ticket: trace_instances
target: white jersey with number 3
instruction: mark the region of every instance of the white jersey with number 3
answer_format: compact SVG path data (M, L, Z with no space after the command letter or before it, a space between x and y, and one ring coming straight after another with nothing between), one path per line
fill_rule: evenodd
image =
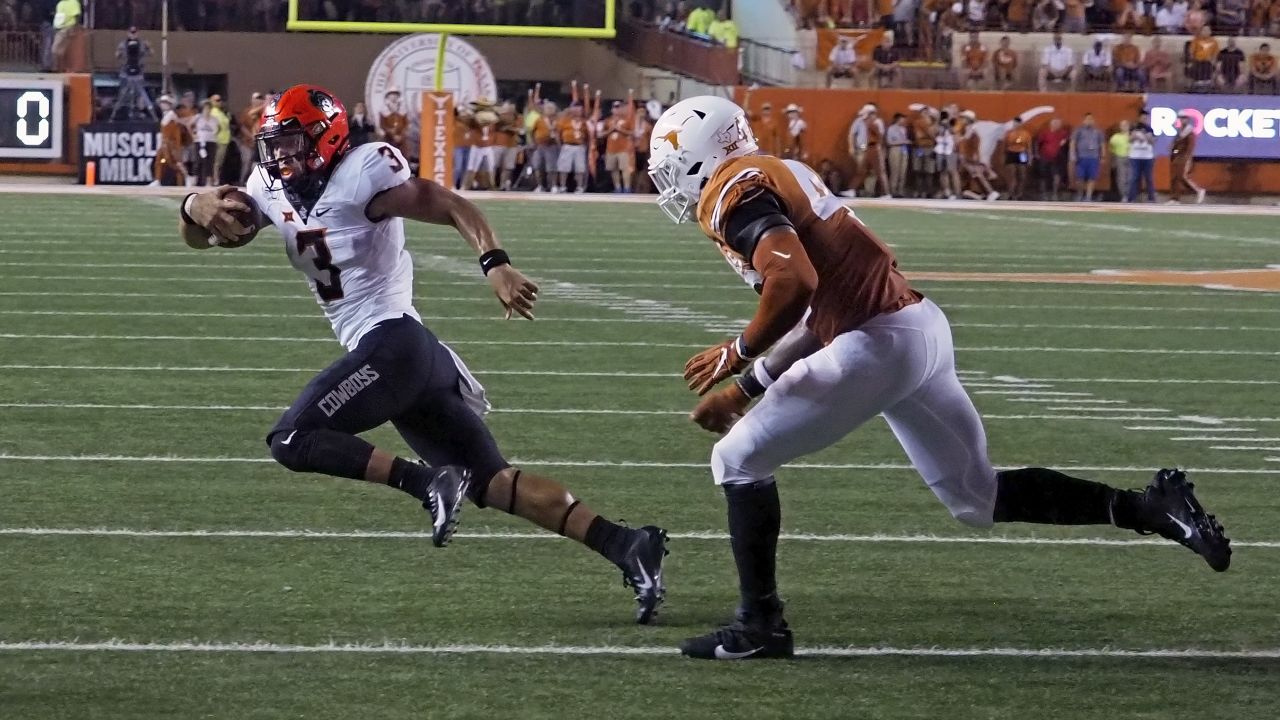
M403 219L393 216L374 223L365 216L366 207L377 194L406 182L412 176L407 162L399 150L385 143L375 142L351 148L336 165L321 195L305 221L287 199L283 190L268 190L261 172L253 172L246 189L264 216L280 230L291 265L306 275L312 291L330 321L337 338L349 351L354 349L363 335L381 321L408 315L421 320L412 303L413 265L405 246Z

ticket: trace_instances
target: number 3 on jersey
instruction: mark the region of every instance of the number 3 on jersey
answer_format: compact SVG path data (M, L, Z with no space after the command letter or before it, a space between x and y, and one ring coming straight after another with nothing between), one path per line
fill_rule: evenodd
M320 229L300 231L296 235L296 247L298 256L301 260L310 248L314 255L313 261L314 271L308 267L303 270L314 282L318 296L322 302L330 302L344 297L340 279L340 269L332 263L332 256L325 239L326 229Z

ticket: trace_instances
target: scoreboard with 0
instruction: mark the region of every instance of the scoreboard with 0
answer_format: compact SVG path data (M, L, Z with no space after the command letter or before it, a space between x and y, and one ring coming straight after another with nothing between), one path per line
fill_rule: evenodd
M62 157L65 128L63 109L63 85L60 81L42 80L26 80L10 77L0 77L0 158L37 159L57 159Z

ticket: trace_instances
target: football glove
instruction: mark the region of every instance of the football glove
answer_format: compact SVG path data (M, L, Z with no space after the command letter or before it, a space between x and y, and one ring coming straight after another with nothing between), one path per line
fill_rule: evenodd
M734 374L741 372L750 362L751 358L742 356L739 351L740 339L734 339L704 350L691 358L686 364L684 370L684 379L688 382L688 387L699 395L704 395L718 383Z
M690 415L690 419L704 429L716 433L725 433L745 412L751 401L738 385L735 383L716 392L703 397Z

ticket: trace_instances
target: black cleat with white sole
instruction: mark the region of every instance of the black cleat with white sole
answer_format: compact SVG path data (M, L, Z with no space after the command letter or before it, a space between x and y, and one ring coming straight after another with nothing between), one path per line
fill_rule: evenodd
M1156 534L1185 546L1201 556L1214 571L1225 572L1230 565L1232 551L1223 527L1213 515L1206 513L1194 494L1194 486L1179 469L1161 469L1140 496L1140 511L1143 524L1139 532Z
M680 649L682 654L691 658L713 660L732 660L789 658L794 656L794 642L792 633L780 613L766 620L757 621L740 613L736 621L705 635L685 640Z
M445 547L456 531L463 502L471 481L470 471L459 466L443 466L436 469L422 506L430 513L433 528L432 541L436 547Z
M665 589L662 572L664 559L669 552L666 548L667 534L664 529L651 525L635 529L624 558L617 566L623 571L623 584L633 589L637 603L636 622L640 624L648 624L652 621L664 599Z

